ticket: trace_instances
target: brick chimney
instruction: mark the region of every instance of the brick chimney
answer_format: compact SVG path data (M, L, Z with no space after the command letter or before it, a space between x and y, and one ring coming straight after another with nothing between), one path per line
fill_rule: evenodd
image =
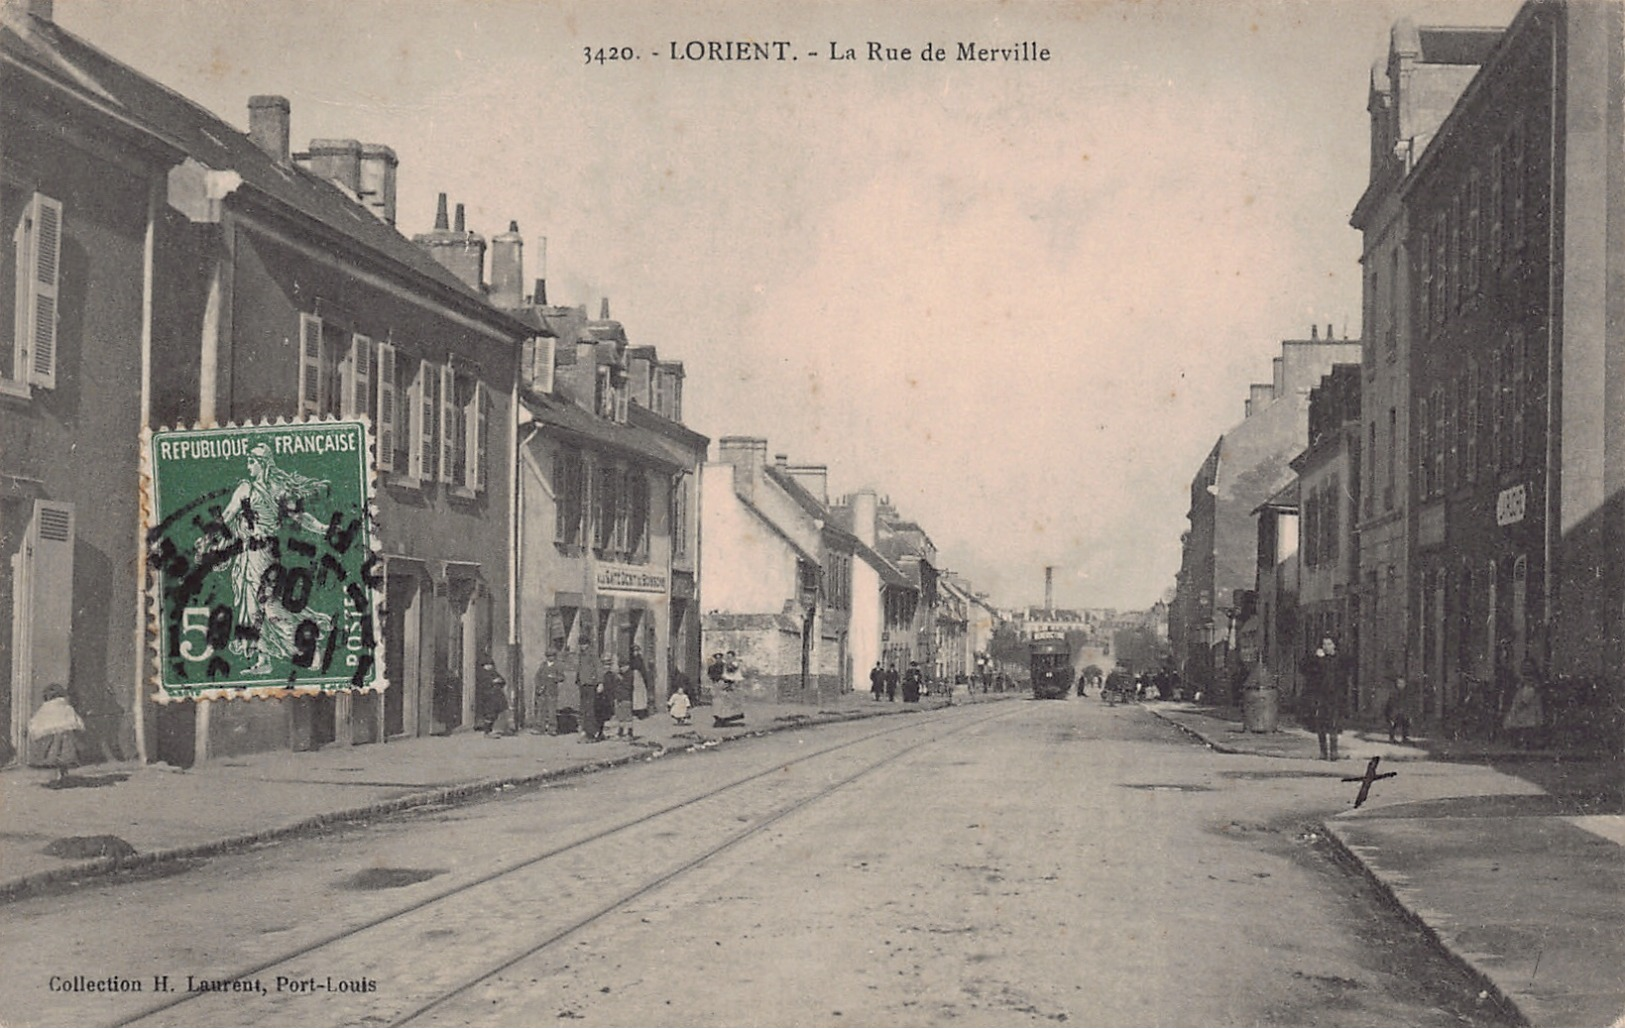
M737 436L726 436L718 440L718 459L720 463L729 464L734 467L734 487L737 494L748 502L753 500L756 482L760 477L766 462L767 442L765 438Z
M313 139L306 152L293 155L294 162L299 166L326 180L331 181L359 199L361 172L362 147L359 141L352 139Z
M874 490L866 489L853 494L850 498L852 516L853 534L862 542L873 549L877 544L878 497Z
M504 309L515 309L523 306L523 243L516 221L510 221L509 229L491 240L491 281L490 300L494 306Z
M273 95L256 95L249 98L249 138L274 160L285 165L290 162L290 140L289 127L291 106L285 97Z
M440 193L438 200L435 227L431 232L418 234L413 237L414 243L425 248L433 259L455 275L474 292L484 292L484 262L486 243L482 236L466 230L463 204L456 204L455 222L451 228L446 227L446 194Z
M397 211L397 180L398 158L392 148L386 145L364 143L361 147L361 152L358 193L364 205L383 221L392 226L396 223Z
M826 464L798 464L788 466L786 469L793 479L804 488L822 504L828 507L828 469Z

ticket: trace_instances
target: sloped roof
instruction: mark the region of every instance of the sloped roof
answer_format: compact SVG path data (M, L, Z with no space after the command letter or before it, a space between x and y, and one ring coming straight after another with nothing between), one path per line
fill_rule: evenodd
M525 325L496 308L411 241L328 182L290 162L281 165L243 133L199 105L106 54L47 19L23 16L0 19L0 56L22 65L84 102L119 117L211 169L235 171L243 181L231 199L300 221L315 241L366 256L412 285L427 288L439 299L515 337L527 334Z
M690 466L667 442L648 429L612 422L589 413L568 400L549 395L522 394L521 402L540 423L584 442L628 454L674 470Z

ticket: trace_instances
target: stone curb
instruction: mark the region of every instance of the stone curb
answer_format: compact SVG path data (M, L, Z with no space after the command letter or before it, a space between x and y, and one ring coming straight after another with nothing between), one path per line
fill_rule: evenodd
M1244 754L1266 756L1268 754L1250 754L1250 751L1239 750L1218 742L1196 729L1153 708L1143 708L1160 720L1170 725L1199 742L1220 753L1233 755Z
M476 780L312 816L270 828L202 843L141 853L126 857L107 856L74 863L0 883L0 903L12 902L54 886L126 871L143 869L183 860L217 856L336 824L396 813L420 807L467 800L483 793L559 780L657 759L669 753L692 752L704 744L696 743L690 746L658 749L562 769ZM917 712L941 707L896 708L870 711L830 712L772 724L714 740L715 745L799 728Z
M1344 838L1338 828L1323 820L1317 825L1340 859L1358 868L1365 878L1374 885L1390 906L1421 931L1428 940L1453 963L1459 967L1507 1014L1523 1025L1532 1023L1514 999L1497 984L1492 975L1467 955L1459 951L1427 921L1425 917L1401 898L1396 889L1359 856L1353 845Z

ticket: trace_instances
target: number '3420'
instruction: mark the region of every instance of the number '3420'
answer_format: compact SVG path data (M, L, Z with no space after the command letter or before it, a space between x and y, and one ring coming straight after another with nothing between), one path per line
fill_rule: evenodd
M619 47L590 47L583 47L584 63L590 65L595 63L602 64L619 61L633 61L636 57L633 48L629 46Z

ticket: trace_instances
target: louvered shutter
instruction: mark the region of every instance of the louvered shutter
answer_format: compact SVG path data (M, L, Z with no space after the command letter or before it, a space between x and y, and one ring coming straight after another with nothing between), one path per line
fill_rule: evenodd
M28 380L38 387L54 390L57 386L57 293L58 267L62 261L62 202L36 192L31 204L34 224L28 262L29 274L28 335Z
M13 693L13 741L20 747L27 720L43 701L44 688L51 683L69 684L73 594L75 516L73 504L35 499L31 519L17 554L13 558L13 656L12 681L27 689L21 696Z
M472 401L466 412L467 436L467 453L464 480L465 487L477 492L485 489L487 485L487 465L488 393L483 382L476 381Z
M415 437L417 460L417 476L421 482L434 481L436 471L437 439L435 431L436 407L436 386L438 381L435 366L427 361L420 361L418 377L417 414Z
M456 374L450 363L440 367L441 454L440 481L461 486L458 455L461 432L456 430L462 415L457 405Z
M323 384L322 367L322 320L314 315L300 314L299 383L299 414L321 414L323 406L322 389Z
M375 369L377 400L377 421L375 434L377 451L377 470L382 471L394 471L396 438L398 429L397 422L395 368L396 362L394 347L390 343L378 342Z
M345 387L345 400L342 413L345 418L357 418L370 416L370 399L372 395L372 378L374 371L372 340L368 337L360 334L353 336L348 367L348 380Z

